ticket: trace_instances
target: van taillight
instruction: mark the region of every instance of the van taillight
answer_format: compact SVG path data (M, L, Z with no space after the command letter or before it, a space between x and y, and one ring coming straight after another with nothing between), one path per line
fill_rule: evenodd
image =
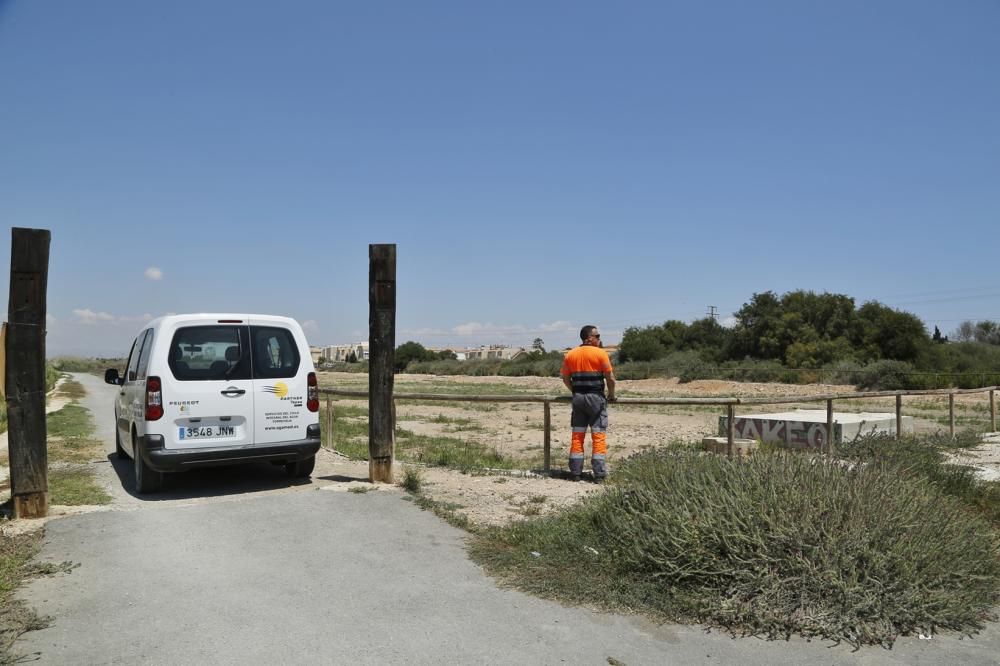
M318 412L319 408L318 386L315 372L309 372L307 380L307 407L310 412Z
M163 415L161 384L159 377L152 376L147 378L146 383L145 416L145 421L154 421L160 419Z

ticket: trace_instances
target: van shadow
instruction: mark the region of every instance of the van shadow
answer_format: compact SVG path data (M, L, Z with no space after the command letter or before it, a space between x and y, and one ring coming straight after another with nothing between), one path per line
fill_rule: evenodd
M127 457L120 458L117 454L109 454L107 458L117 475L123 489L134 498L150 502L227 496L290 488L311 484L310 479L292 479L286 474L284 467L267 463L257 463L199 468L183 472L165 474L162 488L155 493L137 494L135 487L133 461Z

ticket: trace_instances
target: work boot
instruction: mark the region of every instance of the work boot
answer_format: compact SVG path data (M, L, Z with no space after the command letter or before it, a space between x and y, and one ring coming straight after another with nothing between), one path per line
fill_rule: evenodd
M581 476L578 474L571 474L569 479L573 482L578 482L581 480Z

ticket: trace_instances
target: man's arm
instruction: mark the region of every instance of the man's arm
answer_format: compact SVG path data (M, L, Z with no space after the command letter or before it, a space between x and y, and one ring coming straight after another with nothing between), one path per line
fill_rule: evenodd
M569 376L563 375L561 377L564 384L568 390L572 393L573 389L571 381Z
M607 385L608 393L607 397L609 401L615 401L616 399L615 390L616 382L613 371L605 372L605 380Z

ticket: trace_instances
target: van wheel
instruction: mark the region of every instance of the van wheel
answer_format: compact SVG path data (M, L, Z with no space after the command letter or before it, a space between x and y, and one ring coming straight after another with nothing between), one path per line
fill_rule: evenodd
M118 459L126 459L127 455L121 443L120 434L116 422L115 427L115 447L116 455Z
M151 469L144 461L138 448L138 444L134 436L133 438L133 453L135 488L136 492L140 494L153 493L160 489L163 483L163 473Z
M302 460L286 464L285 467L286 473L293 478L308 478L314 469L315 465L315 455Z

